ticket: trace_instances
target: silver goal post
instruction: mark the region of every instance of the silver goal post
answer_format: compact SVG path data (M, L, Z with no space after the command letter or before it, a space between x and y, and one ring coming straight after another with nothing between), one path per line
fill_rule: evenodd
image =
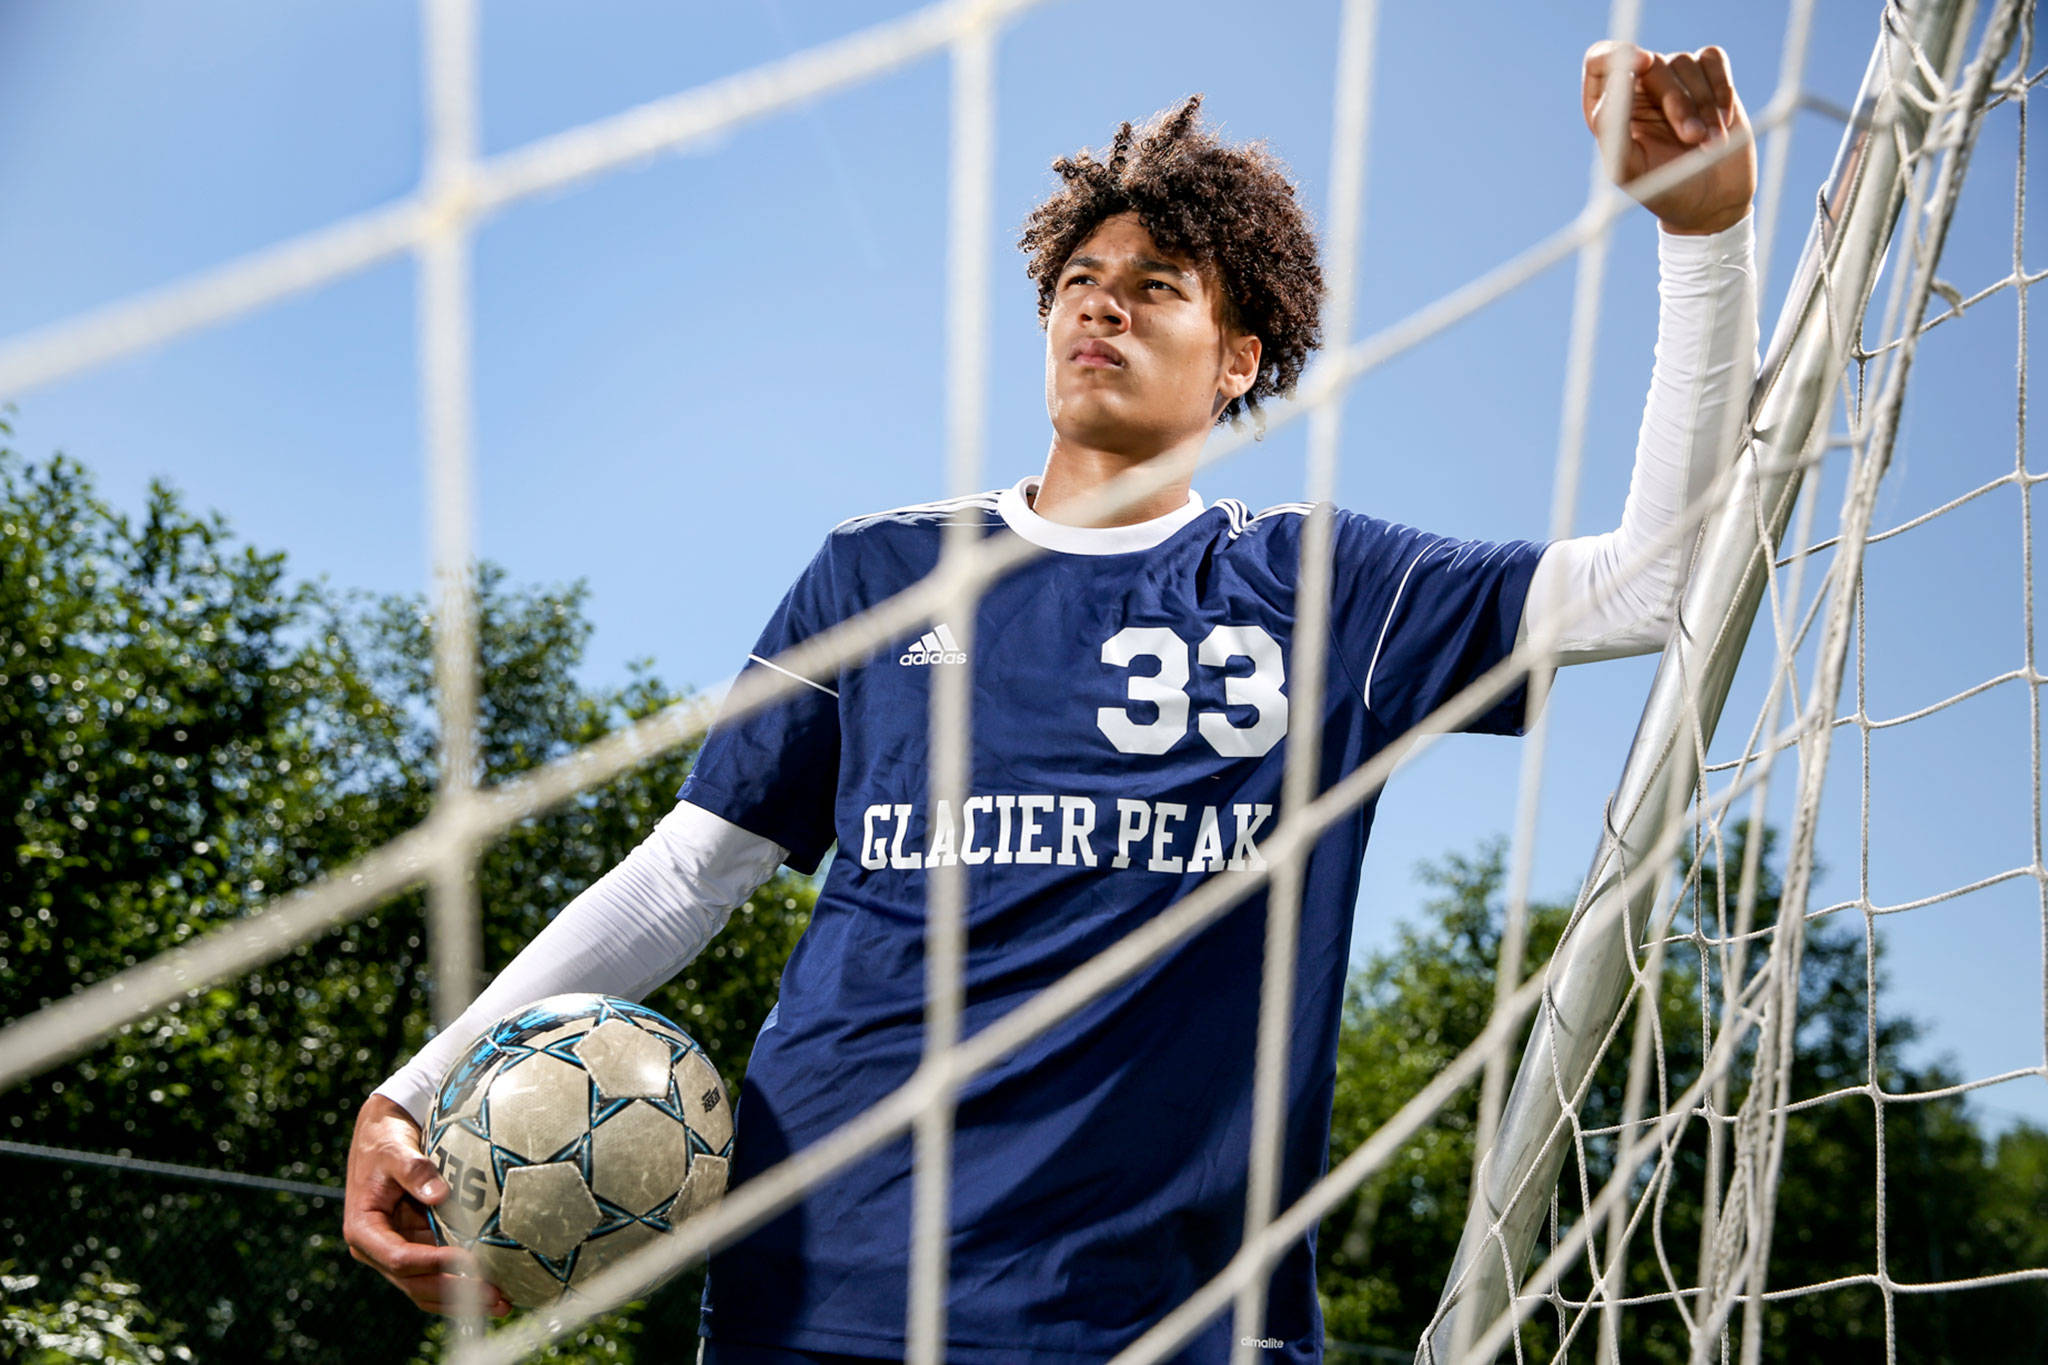
M1509 1309L1573 1142L1566 1110L1582 1101L1591 1072L1616 1033L1628 986L1638 972L1674 830L1685 821L1701 776L1700 758L1711 740L1809 463L1826 444L1828 415L1906 194L1907 164L1926 140L1974 8L1965 0L1896 0L1890 5L1751 399L1737 466L1722 504L1704 528L1671 642L1664 652L1568 931L1548 969L1549 981L1491 1148L1480 1156L1461 1242L1417 1360L1441 1365L1464 1356Z

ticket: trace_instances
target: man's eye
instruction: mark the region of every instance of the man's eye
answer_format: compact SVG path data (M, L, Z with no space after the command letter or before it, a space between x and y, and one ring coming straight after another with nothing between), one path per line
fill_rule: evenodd
M1079 283L1092 283L1094 278L1086 275L1074 275L1067 277L1063 284L1069 286Z
M1144 282L1144 287L1150 288L1155 286L1170 293L1179 294L1179 290L1168 281L1153 279Z

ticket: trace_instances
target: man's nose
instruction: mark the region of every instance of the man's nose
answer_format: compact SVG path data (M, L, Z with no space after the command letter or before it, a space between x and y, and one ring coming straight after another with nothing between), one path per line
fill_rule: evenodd
M1081 301L1080 316L1083 323L1100 323L1120 330L1128 326L1128 315L1112 292L1104 288L1096 288L1088 292Z

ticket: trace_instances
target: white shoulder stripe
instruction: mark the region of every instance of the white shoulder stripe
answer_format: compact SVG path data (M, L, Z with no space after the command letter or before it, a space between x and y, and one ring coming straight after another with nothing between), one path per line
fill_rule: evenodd
M1437 546L1438 542L1434 542L1417 553L1405 570L1391 602L1366 673L1363 689L1363 698L1368 711L1372 708L1371 693L1374 674L1393 620L1405 591L1406 585L1415 569Z
M747 657L750 661L794 679L807 685L836 699L840 696L837 691L791 671L755 654L750 653Z
M1214 505L1225 509L1231 520L1230 538L1236 539L1259 521L1282 515L1307 515L1313 511L1316 504L1304 501L1279 504L1262 510L1255 514L1251 513L1245 504L1234 499L1221 499Z
M1251 515L1247 506L1236 498L1221 498L1211 505L1223 511L1228 519L1229 527L1229 538L1234 541L1245 531L1249 523Z
M832 529L837 530L862 522L899 515L926 512L942 513L977 508L994 511L998 494L996 490L913 504L854 516L839 523Z
M1254 521L1280 515L1306 515L1314 511L1315 503L1300 501L1274 505L1262 510L1250 519Z

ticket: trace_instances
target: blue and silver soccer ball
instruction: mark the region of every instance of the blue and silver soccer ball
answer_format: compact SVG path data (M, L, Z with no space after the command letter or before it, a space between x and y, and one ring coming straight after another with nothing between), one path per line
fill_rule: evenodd
M429 1213L439 1241L469 1248L488 1279L519 1307L543 1307L719 1199L726 1185L733 1133L731 1104L717 1072L699 1045L660 1013L617 997L567 993L543 999L500 1020L457 1059L438 1089L424 1132L424 1146L453 1192Z

